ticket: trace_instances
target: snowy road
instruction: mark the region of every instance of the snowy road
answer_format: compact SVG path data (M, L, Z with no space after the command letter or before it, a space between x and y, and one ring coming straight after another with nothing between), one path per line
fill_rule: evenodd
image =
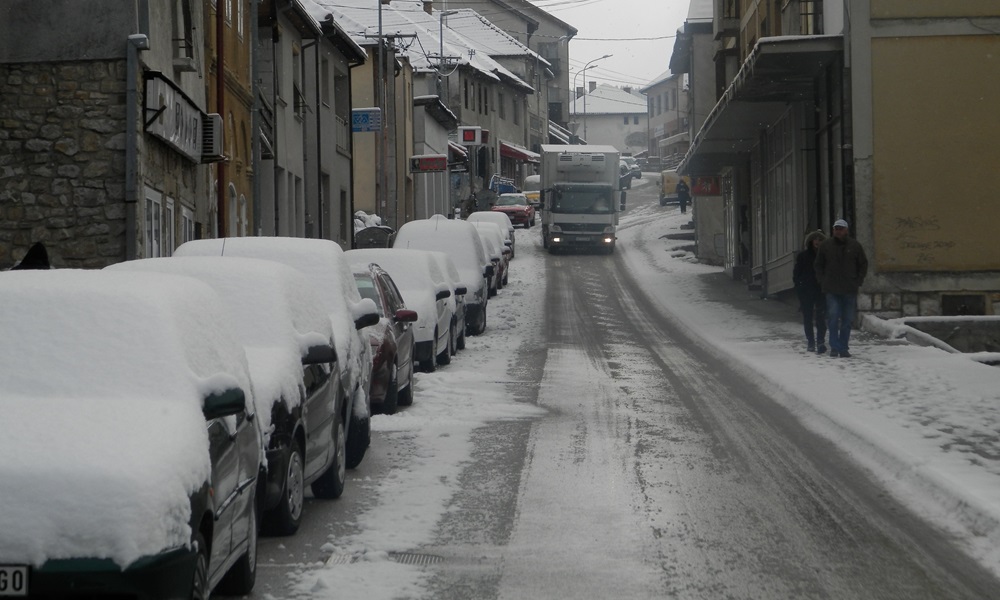
M629 194L629 210L621 220L628 235L614 255L546 255L541 248L538 229L520 230L510 286L489 302L490 328L449 366L418 376L415 405L395 415L375 417L373 446L340 502L309 502L303 529L295 538L263 540L257 598L432 598L436 599L607 598L986 598L995 592L996 581L975 562L964 557L946 535L911 515L830 443L803 428L799 421L713 352L686 337L686 326L643 291L649 282L636 279L627 265L657 260L650 238L663 214L647 181Z

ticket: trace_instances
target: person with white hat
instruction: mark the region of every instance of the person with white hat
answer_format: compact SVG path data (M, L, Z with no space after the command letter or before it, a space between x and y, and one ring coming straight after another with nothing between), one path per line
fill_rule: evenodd
M868 260L861 244L848 235L849 226L846 220L838 219L833 226L832 237L823 242L818 249L815 264L815 271L823 292L826 296L830 352L831 357L850 358L849 341L851 329L857 311L857 294L867 274Z

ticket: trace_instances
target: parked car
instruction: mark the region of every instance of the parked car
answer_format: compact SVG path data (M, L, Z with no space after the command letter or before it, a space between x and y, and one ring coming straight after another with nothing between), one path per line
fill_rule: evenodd
M535 224L536 216L536 210L524 193L505 193L499 195L491 208L492 211L502 212L508 216L513 224L517 225L521 225L525 228L529 228Z
M399 405L408 406L413 402L414 342L412 324L419 317L416 312L407 308L400 292L389 274L376 264L362 265L352 264L356 284L363 298L371 298L379 309L380 321L361 330L369 336L373 357L373 364L370 391L372 409L375 414L394 414ZM352 250L346 253L349 260Z
M623 159L619 158L619 189L630 189L631 187L633 178L630 165Z
M493 239L477 229L477 234L484 253L490 261L492 268L492 274L489 279L488 295L491 297L495 296L502 287L501 279L503 274L502 265L503 254Z
M629 166L629 168L631 173L634 179L641 179L642 175L641 169L636 159L630 156L624 156L620 158Z
M465 300L467 289L453 260L446 253L435 251L429 251L437 261L451 288L452 294L447 301L452 314L452 322L453 338L452 342L453 354L465 348L466 344L466 313Z
M72 270L26 270L0 274L0 413L0 499L0 576L6 596L75 598L84 589L89 597L207 598L212 591L240 596L251 592L256 577L257 513L255 505L262 459L262 442L244 350L231 335L232 325L219 297L207 286L190 278L139 273Z
M494 223L484 222L473 222L481 236L485 236L500 253L498 267L498 272L496 276L497 282L497 290L506 286L509 278L509 273L510 261L512 253L511 248L506 243L504 233L499 226Z
M479 211L469 214L466 220L472 223L481 222L491 222L499 225L505 234L505 242L511 251L511 258L513 259L516 253L515 242L514 226L510 218L503 211Z
M470 335L478 335L484 332L486 328L487 306L489 294L489 280L493 275L493 267L482 248L477 231L473 225L465 221L448 219L441 215L435 215L430 218L412 221L401 226L394 241L394 248L405 248L440 251L445 253L455 262L467 290L466 301L466 333Z
M348 405L346 452L346 465L349 470L360 464L370 443L370 418L371 412L369 396L372 363L370 343L359 331L365 327L377 323L379 319L377 309L371 299L361 299L342 249L334 242L329 240L283 237L241 237L235 238L194 240L184 243L174 251L174 256L191 256L200 255L257 258L283 263L302 272L319 293L319 297L331 319L338 359L341 370L341 383Z
M280 263L255 259L220 257L175 257L134 260L109 266L105 270L163 273L193 277L210 286L220 297L236 325L235 336L245 349L255 393L255 405L266 448L266 484L260 497L262 531L275 535L293 535L298 529L302 519L306 485L312 485L315 496L322 498L339 498L343 492L346 479L345 455L346 401L342 390L331 323L316 292L300 272Z
M394 248L390 249L362 249L349 251L346 256L355 265L377 264L391 275L407 306L417 312L417 319L413 328L414 348L414 359L421 370L432 373L437 366L451 363L451 315L446 301L451 294L451 289L436 261L427 251Z

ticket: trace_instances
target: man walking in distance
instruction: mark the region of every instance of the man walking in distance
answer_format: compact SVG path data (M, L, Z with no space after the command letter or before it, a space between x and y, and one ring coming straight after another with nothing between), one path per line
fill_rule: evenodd
M686 213L687 204L690 200L690 188L682 176L675 186L675 192L677 195L681 214Z
M834 223L832 236L819 246L815 262L815 270L822 289L826 296L830 351L830 357L850 358L849 338L856 311L857 294L867 273L868 261L864 250L860 243L848 235L848 222L840 218Z

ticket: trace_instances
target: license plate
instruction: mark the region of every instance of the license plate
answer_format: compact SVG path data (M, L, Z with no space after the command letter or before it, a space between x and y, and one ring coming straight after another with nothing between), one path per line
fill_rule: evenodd
M592 236L577 236L573 239L578 242L590 242L592 238L590 237Z
M22 566L0 565L0 597L23 597L28 595L28 575L29 571L27 566Z

